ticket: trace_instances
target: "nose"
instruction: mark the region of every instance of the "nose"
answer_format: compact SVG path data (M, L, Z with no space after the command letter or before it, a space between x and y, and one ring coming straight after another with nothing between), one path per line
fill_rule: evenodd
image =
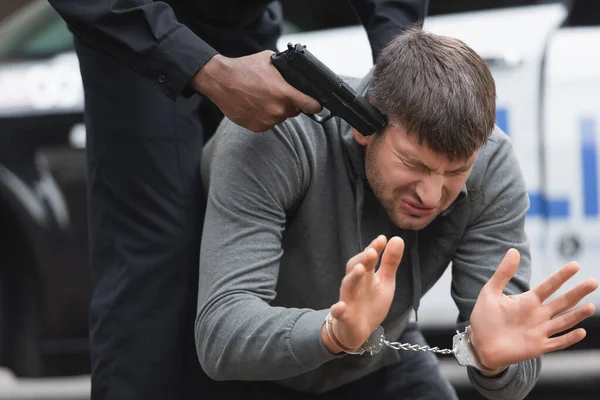
M416 185L416 193L421 201L423 208L434 208L438 206L441 200L442 195L443 181L443 176L436 174L431 173L427 176Z

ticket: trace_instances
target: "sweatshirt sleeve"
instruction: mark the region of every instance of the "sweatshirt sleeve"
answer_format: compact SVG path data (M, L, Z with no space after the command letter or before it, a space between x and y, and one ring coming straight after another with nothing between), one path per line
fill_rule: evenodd
M468 206L473 210L470 221L452 264L452 296L459 309L458 325L461 332L467 324L480 290L492 276L509 248L515 248L521 253L521 261L518 271L506 287L505 294L518 294L528 290L531 273L531 260L528 240L525 233L525 218L529 205L529 201L523 177L510 141L503 136L495 135L487 146L495 146L484 174L476 179L480 187L469 187ZM537 358L511 366L497 377L487 378L474 369L469 368L468 376L479 392L487 398L493 400L519 400L524 398L534 386L540 374L541 360Z
M194 92L186 85L195 74L217 51L196 35L187 27L179 22L170 6L164 2L148 0L50 0L48 1L67 23L75 35L157 84L168 97L174 99L181 94L190 95Z
M383 49L395 36L409 28L416 23L423 22L428 12L429 0L349 0L355 12L365 29L372 49L372 55L374 63Z
M321 339L321 329L328 311L279 307L269 304L274 300L282 251L282 237L286 222L286 212L300 199L307 185L306 158L296 148L300 146L282 124L267 132L255 134L245 130L226 120L224 126L204 153L202 173L206 184L208 179L207 205L200 256L199 289L195 336L199 360L206 373L215 380L274 380L295 376L313 369L325 362L336 357L328 352Z

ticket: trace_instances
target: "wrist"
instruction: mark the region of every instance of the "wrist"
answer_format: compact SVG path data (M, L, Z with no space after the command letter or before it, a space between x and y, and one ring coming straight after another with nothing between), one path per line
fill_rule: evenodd
M195 74L192 79L192 86L195 91L212 99L213 93L218 91L222 81L221 77L225 77L228 76L228 58L220 54L216 54L205 63Z
M331 340L330 336L327 332L327 322L326 322L322 325L321 334L321 339L328 352L332 354L337 355L343 352L343 350L336 346L334 342Z
M495 377L499 375L509 367L507 366L496 368L492 368L488 367L482 359L478 350L476 342L472 339L472 331L469 331L468 342L474 357L475 357L480 367L478 369L481 374L487 377Z
M479 373L484 376L488 378L495 378L502 374L508 367L504 367L502 368L497 370L489 371L479 370Z
M337 348L343 352L349 354L361 354L364 352L362 348L350 348L341 343L334 331L334 322L335 320L331 314L329 313L326 317L325 327L328 338L333 344Z

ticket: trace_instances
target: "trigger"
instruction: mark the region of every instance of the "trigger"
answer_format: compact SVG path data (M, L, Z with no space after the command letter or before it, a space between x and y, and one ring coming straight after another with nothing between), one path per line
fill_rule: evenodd
M306 115L315 121L321 124L325 123L327 121L332 118L332 114L329 110L324 107L323 106L323 110L320 113L316 114L310 114L303 112Z

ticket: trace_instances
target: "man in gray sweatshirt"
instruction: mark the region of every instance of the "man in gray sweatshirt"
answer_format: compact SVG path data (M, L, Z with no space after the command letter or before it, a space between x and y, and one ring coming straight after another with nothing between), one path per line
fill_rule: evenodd
M239 381L247 399L255 391L262 398L311 398L318 394L327 398L456 399L456 393L441 375L435 354L392 350L386 347L376 354L352 354L382 325L387 340L425 344L422 336L408 321L411 313L448 266L452 264L452 296L459 309L458 328L462 331L468 326L469 351L478 368L468 367L471 383L489 399L519 400L530 392L540 373L540 355L569 346L584 337L582 329L554 338L549 337L568 328L595 312L590 303L553 320L598 286L590 279L549 303L542 303L577 271L577 264L568 264L533 290L529 290L531 262L524 224L529 203L523 178L508 138L495 125L495 85L487 66L471 49L458 40L425 33L416 28L394 39L381 55L372 75L351 84L387 116L388 124L372 136L364 136L337 117L321 125L304 115L288 120L266 132L254 135L226 119L204 150L202 172L208 200L201 251L196 341L201 366L214 380Z

